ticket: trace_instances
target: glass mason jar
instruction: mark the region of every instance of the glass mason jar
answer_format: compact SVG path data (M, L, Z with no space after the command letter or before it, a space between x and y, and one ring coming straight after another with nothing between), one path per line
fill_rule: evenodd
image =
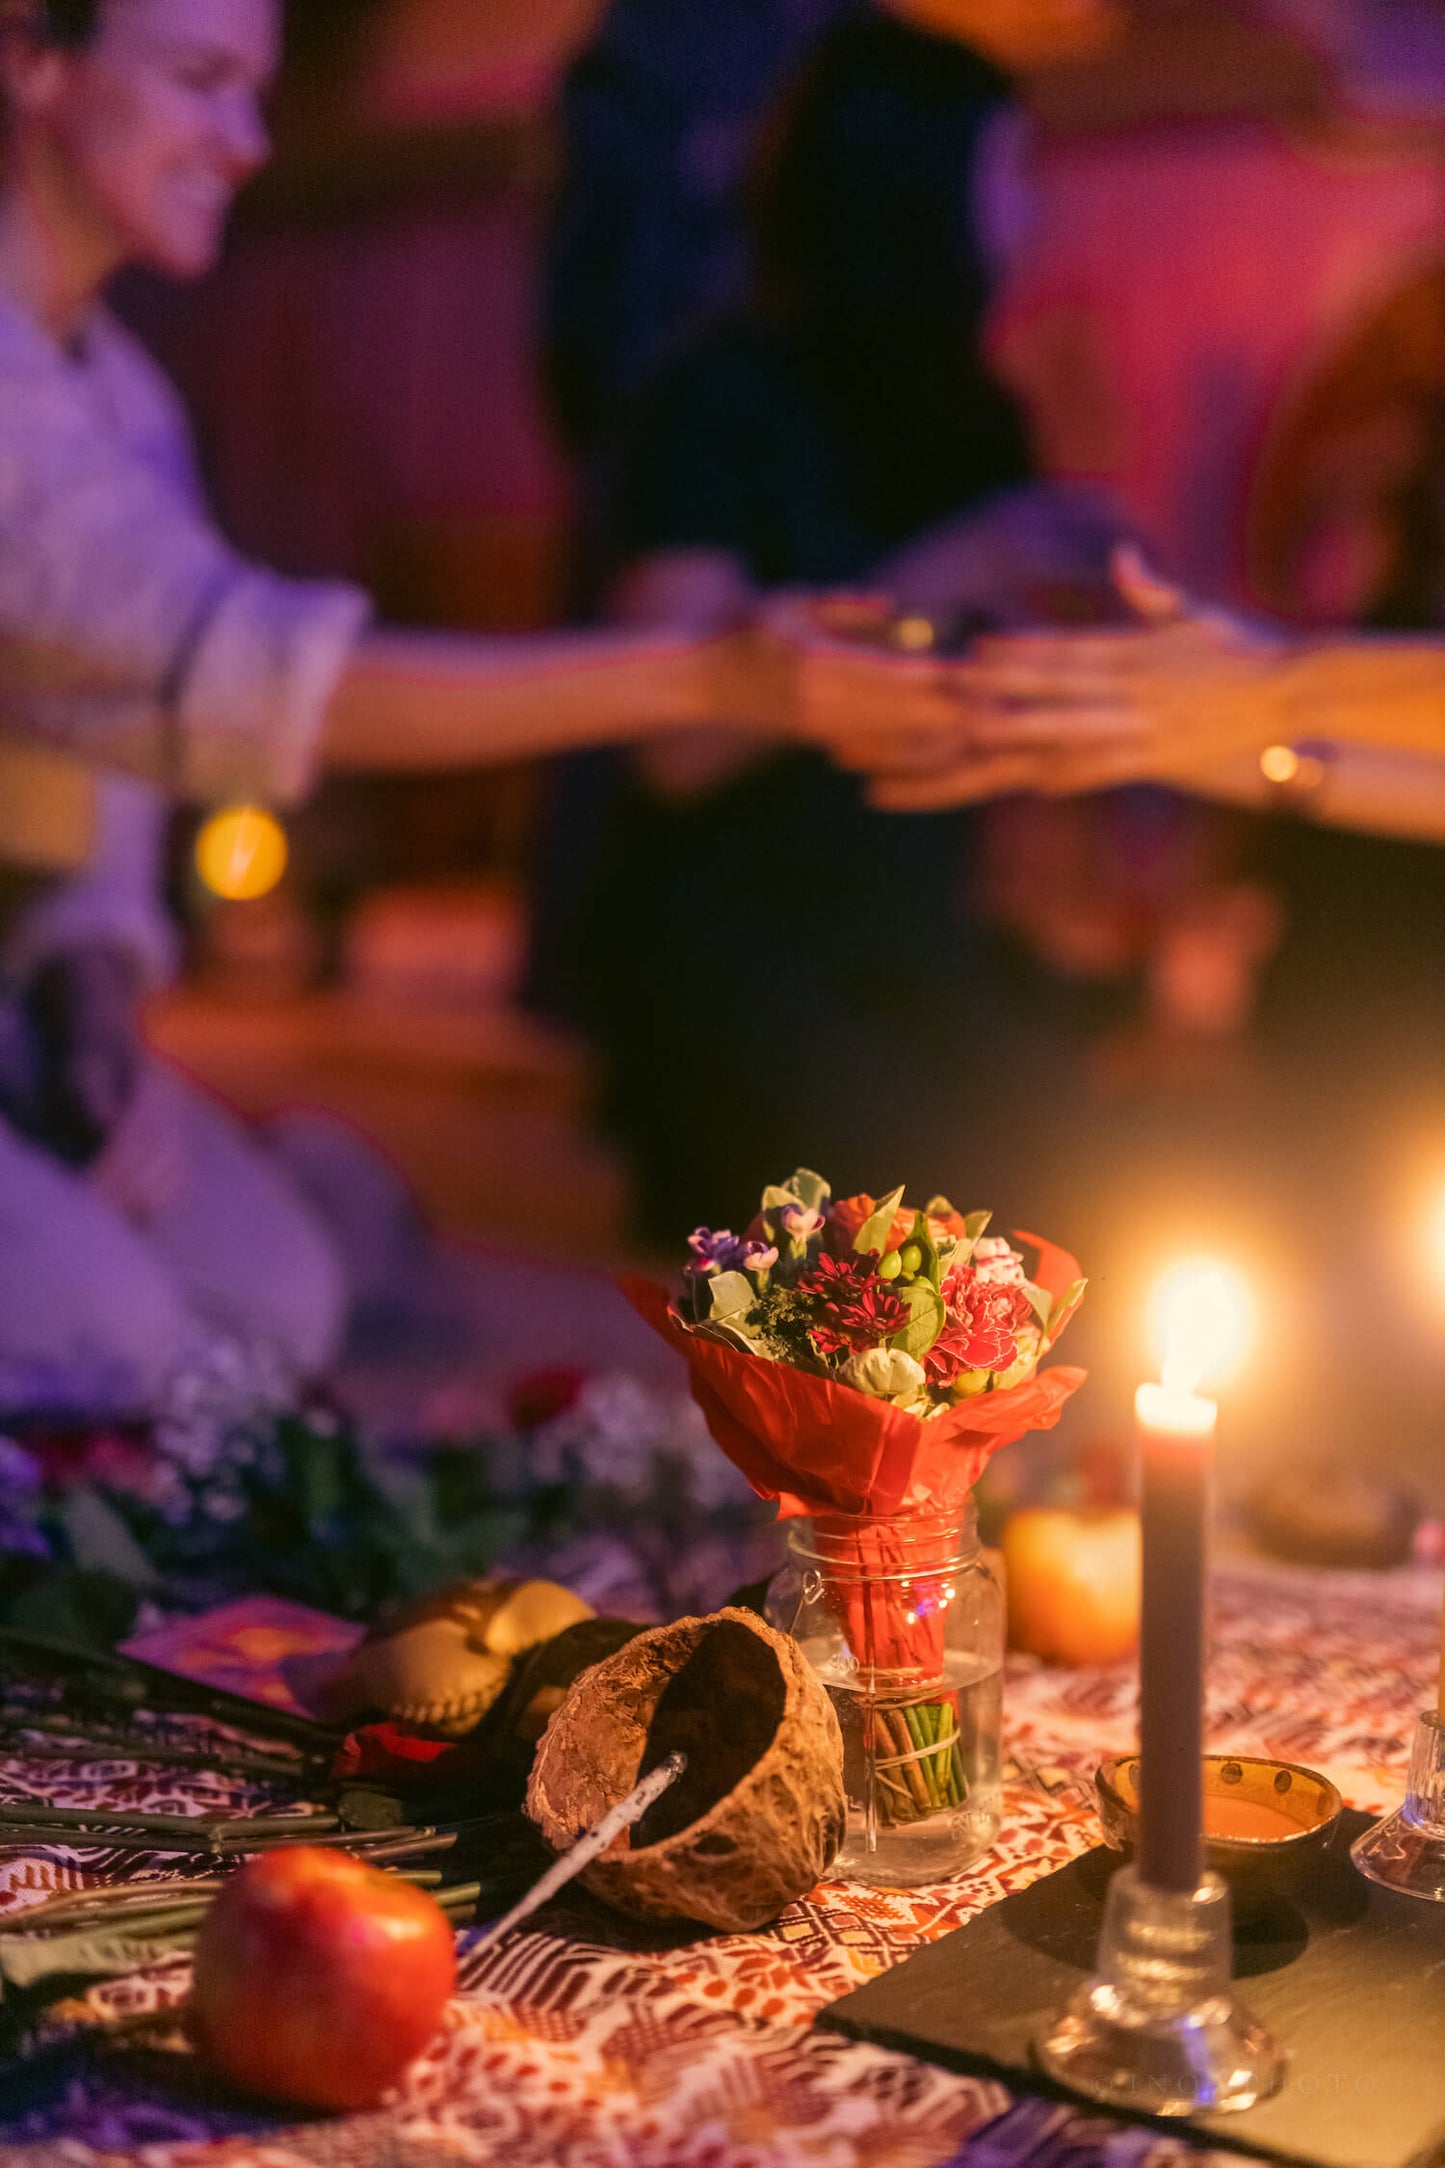
M993 1844L1001 1822L1000 1746L1005 1612L1001 1590L980 1555L975 1512L970 1499L961 1528L956 1517L857 1518L834 1516L789 1524L789 1561L770 1585L768 1620L797 1641L832 1698L842 1729L849 1818L835 1872L877 1886L909 1886L944 1879L973 1863Z

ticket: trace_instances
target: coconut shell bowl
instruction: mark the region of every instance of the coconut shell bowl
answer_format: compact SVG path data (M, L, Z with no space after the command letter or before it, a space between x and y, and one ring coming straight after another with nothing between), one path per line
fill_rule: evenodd
M582 1673L549 1721L532 1768L526 1811L558 1853L620 1801L674 1749L687 1755L684 1775L581 1874L584 1884L613 1908L640 1918L686 1920L734 1933L763 1926L825 1874L841 1844L845 1819L841 1735L831 1701L798 1647L748 1611L727 1609L640 1633L616 1654Z
M1203 1770L1204 1814L1208 1864L1225 1879L1238 1897L1260 1895L1289 1883L1318 1863L1334 1836L1344 1806L1340 1792L1327 1778L1301 1765L1261 1758L1214 1755L1205 1757ZM1117 1851L1132 1852L1137 1826L1139 1757L1129 1756L1104 1762L1096 1773L1095 1784L1105 1841Z

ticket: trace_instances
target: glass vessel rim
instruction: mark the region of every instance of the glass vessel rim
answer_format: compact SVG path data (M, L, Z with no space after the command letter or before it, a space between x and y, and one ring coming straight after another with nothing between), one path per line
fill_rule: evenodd
M815 1516L791 1520L786 1531L789 1554L829 1567L834 1573L851 1568L872 1580L909 1579L938 1570L970 1565L978 1560L981 1550L975 1507L971 1498L961 1511L933 1516ZM883 1568L865 1560L851 1547L863 1531L907 1533L909 1549L906 1566ZM820 1517L829 1524L820 1527Z

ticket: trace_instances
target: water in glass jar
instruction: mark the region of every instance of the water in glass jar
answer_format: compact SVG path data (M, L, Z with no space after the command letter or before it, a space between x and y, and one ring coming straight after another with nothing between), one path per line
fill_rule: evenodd
M901 1693L883 1683L871 1694L845 1651L825 1639L805 1647L833 1702L842 1729L848 1814L844 1845L832 1872L877 1885L909 1885L948 1877L977 1860L993 1844L1001 1823L1000 1734L1003 1671L983 1658L952 1650L946 1654L941 1686L928 1693ZM936 1753L928 1751L931 1723L936 1738L956 1729L957 1739ZM912 1725L899 1727L913 1702Z

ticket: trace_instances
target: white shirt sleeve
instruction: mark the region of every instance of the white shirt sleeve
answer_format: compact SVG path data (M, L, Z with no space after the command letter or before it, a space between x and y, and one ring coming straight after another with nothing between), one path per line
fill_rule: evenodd
M362 592L343 584L287 580L238 556L197 506L116 436L54 370L20 367L0 378L0 720L4 726L202 800L237 798L290 801L309 787L324 713L370 608Z

